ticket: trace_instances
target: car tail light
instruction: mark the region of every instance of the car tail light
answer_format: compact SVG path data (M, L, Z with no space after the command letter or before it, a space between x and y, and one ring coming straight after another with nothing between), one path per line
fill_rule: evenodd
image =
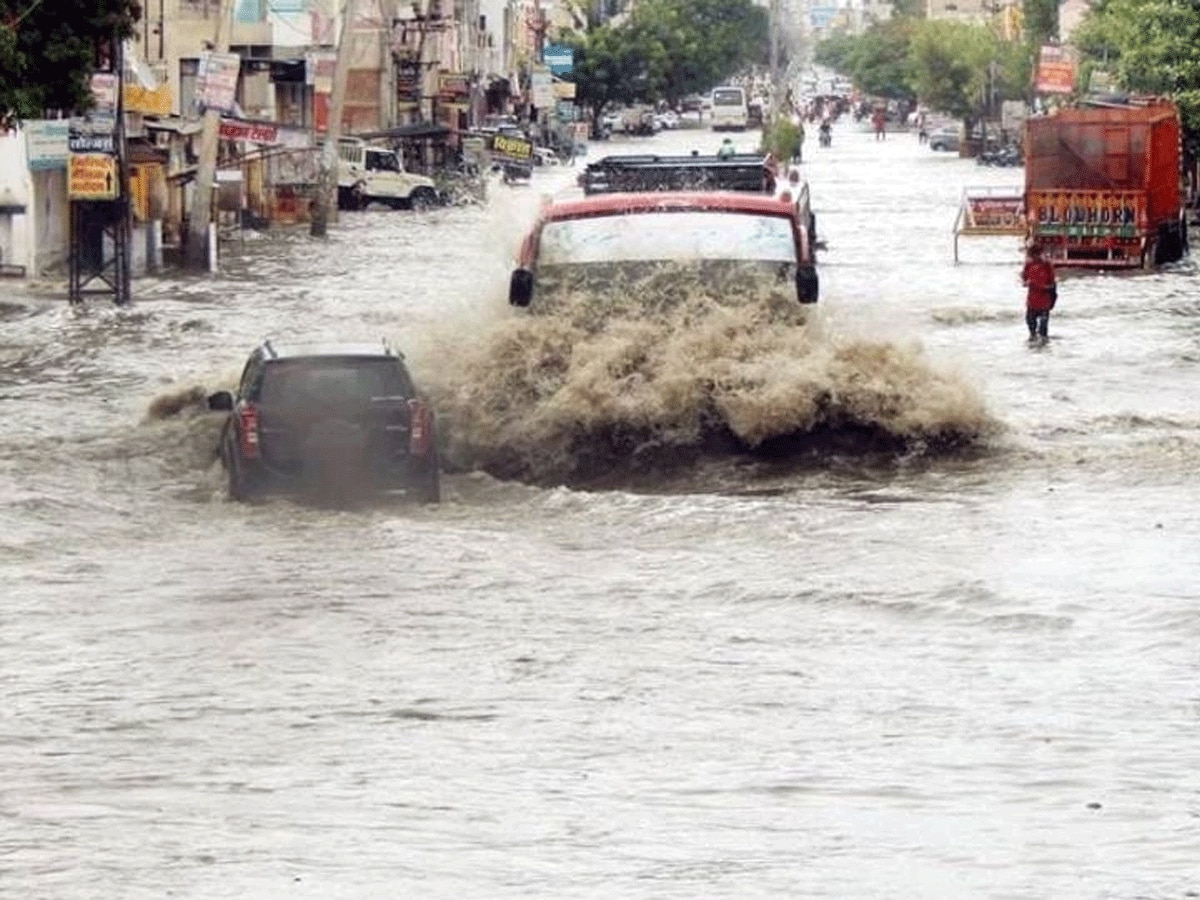
M239 448L243 459L258 459L260 452L259 411L252 403L245 403L240 406L238 411L239 425Z
M432 435L430 411L423 401L418 399L410 399L408 403L410 414L409 452L413 455L423 456L429 451Z

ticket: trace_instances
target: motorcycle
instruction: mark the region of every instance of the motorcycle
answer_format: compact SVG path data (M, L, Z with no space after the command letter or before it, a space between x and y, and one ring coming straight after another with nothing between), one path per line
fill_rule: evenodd
M982 152L976 159L977 165L999 167L1013 167L1022 165L1021 152L1016 146L1008 145Z

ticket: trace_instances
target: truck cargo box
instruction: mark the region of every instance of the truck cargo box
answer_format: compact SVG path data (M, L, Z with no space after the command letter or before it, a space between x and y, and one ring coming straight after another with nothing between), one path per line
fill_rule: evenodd
M1063 109L1050 116L1027 119L1025 139L1026 205L1029 238L1043 244L1057 264L1108 267L1152 265L1182 256L1185 240L1181 215L1180 122L1175 106L1162 100L1141 105Z

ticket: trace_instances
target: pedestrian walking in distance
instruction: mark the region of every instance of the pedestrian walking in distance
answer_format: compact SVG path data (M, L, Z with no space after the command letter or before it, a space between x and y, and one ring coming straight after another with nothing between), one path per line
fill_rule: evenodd
M886 140L886 115L883 107L877 107L872 116L872 123L876 140Z
M1026 303L1026 322L1031 342L1039 340L1044 341L1048 339L1048 324L1050 313L1056 304L1057 294L1056 277L1052 264L1043 258L1042 246L1033 243L1027 249L1026 260L1021 273L1021 279L1027 290Z

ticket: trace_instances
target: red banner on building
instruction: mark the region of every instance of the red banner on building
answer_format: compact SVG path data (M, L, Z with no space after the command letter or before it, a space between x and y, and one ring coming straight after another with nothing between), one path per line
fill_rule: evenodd
M1049 93L1068 94L1074 92L1075 76L1075 66L1073 58L1065 48L1052 45L1041 46L1035 77L1035 92L1040 93Z

